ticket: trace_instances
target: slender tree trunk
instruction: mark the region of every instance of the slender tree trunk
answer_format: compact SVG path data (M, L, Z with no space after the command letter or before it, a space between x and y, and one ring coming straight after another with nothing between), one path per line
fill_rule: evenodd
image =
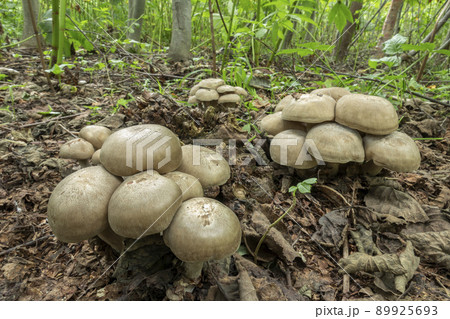
M385 19L382 31L382 34L376 47L375 50L374 56L378 57L382 57L383 53L382 49L384 43L392 37L395 29L396 21L400 10L401 10L404 0L392 0L388 13Z
M307 26L307 31L304 39L306 43L307 42L311 42L313 39L313 37L312 36L314 31L315 25L311 23L308 23ZM316 11L313 11L310 16L310 19L315 20Z
M344 60L347 55L349 48L351 42L357 26L356 20L357 21L359 17L360 11L363 5L363 0L358 0L360 1L355 1L351 2L350 8L353 18L353 23L349 22L348 21L339 39L338 44L335 51L335 57L338 62Z
M145 11L145 6L146 0L129 0L128 19L128 26L127 39L139 42L142 28L142 24L143 20L142 17Z
M33 14L35 21L38 21L39 15L39 0L31 0L31 11L27 0L22 0L22 4L24 20L22 39L26 39L30 37L31 38L22 43L21 46L29 48L37 48L37 43L32 23L31 14Z
M191 16L192 6L190 0L172 0L172 11L173 15L172 30L172 35L168 54L170 59L173 61L182 61L190 59L191 35Z

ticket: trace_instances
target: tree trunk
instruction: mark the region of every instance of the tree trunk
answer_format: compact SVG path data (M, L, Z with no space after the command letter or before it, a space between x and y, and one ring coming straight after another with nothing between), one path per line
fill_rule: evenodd
M145 7L145 0L129 0L128 19L128 26L127 39L139 42L142 28L142 23L143 21L142 16L144 15Z
M26 39L32 37L22 43L21 42L21 46L28 48L37 48L37 43L34 30L33 28L31 14L33 15L34 19L37 23L39 16L39 0L30 0L31 6L31 11L27 0L22 0L23 15L24 21L22 39Z
M357 1L352 1L350 6L350 10L352 14L354 23L348 21L341 35L335 50L335 57L337 61L342 61L347 55L349 48L351 42L356 29L357 25L356 21L358 20L360 11L363 5L363 0Z
M403 0L392 0L389 11L385 19L382 31L382 34L376 47L375 50L374 56L378 57L382 57L384 55L382 50L384 42L385 42L391 38L395 29L396 21L403 4Z
M182 61L190 59L191 35L191 14L192 6L190 0L172 0L172 10L173 14L172 31L172 35L168 54L170 59L173 61Z

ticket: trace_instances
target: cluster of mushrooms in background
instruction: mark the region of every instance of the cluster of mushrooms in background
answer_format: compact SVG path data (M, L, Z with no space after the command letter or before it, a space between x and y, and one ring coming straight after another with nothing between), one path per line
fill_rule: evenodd
M197 145L181 145L177 136L167 128L156 124L129 126L113 133L103 126L86 126L80 132L80 137L61 145L60 156L79 160L81 165L85 166L88 159L101 165L82 168L66 177L55 187L48 204L48 218L50 226L58 239L69 243L78 242L97 236L119 251L124 249L123 239L127 238L138 239L144 236L163 233L164 242L185 265L185 277L194 279L200 276L203 262L222 259L234 253L241 243L241 229L239 221L233 211L215 199L204 197L203 189L224 184L230 178L230 168L227 161L218 153Z
M272 137L270 148L270 153L272 160L282 165L295 168L298 174L302 175L321 164L325 164L329 175L336 175L341 168L350 174L361 173L374 176L378 174L383 168L399 172L410 172L418 169L421 160L419 150L413 139L398 130L398 117L394 107L389 101L381 97L361 94L352 94L347 89L334 87L314 90L309 94L303 94L297 99L290 94L280 101L272 114L265 116L260 123L260 128ZM346 164L343 169L341 164Z
M167 128L156 124L129 126L111 133L107 127L92 125L82 128L78 137L60 146L60 157L78 160L82 168L66 177L54 189L48 204L48 218L50 226L58 239L68 243L79 242L97 236L118 251L123 251L125 238L137 239L154 234L162 234L164 242L184 264L186 278L193 279L199 278L204 261L224 259L234 253L241 243L241 229L239 221L233 211L215 199L204 197L204 189L225 184L230 177L230 168L227 161L219 154L199 145L181 145L177 136ZM414 141L404 133L398 132L398 117L392 104L384 98L352 93L342 88L317 89L296 99L290 94L279 102L274 112L261 120L260 126L271 138L270 154L273 161L302 171L314 169L318 164L326 164L331 174L337 174L341 164L352 162L366 174L376 175L383 167L403 173L417 169L420 163L420 153ZM241 88L227 85L220 79L205 79L191 89L188 104L197 103L202 106L226 107L239 104L248 93ZM304 148L308 140L314 143Z

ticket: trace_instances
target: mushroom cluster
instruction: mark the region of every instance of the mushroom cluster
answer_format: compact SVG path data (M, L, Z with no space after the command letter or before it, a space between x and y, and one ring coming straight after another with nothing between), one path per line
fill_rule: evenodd
M245 98L249 95L246 90L240 87L225 84L224 80L217 78L209 78L201 81L190 89L188 104L201 104L205 106L217 106L223 108L233 107L241 103L241 98Z
M230 168L227 161L218 153L198 145L186 145L182 146L177 136L167 128L153 124L126 127L113 133L109 131L106 138L103 138L104 128L93 126L83 128L80 132L80 138L68 142L61 147L60 151L67 158L82 159L85 166L96 148L99 152L98 165L82 168L66 177L56 186L50 197L48 205L48 221L54 233L59 240L70 243L77 242L98 236L118 251L124 250L124 238L138 239L142 237L157 234L164 234L164 240L176 256L185 263L185 275L192 280L200 275L203 262L228 256L236 251L241 242L241 230L239 220L231 209L214 199L204 197L203 188L222 185L230 178Z
M377 174L384 168L399 172L410 172L418 169L421 160L419 150L414 141L407 135L398 131L398 117L394 107L389 101L381 97L361 94L353 94L346 89L335 87L315 90L308 94L303 94L297 99L290 95L282 99L277 105L273 113L266 116L260 121L260 129L271 137L270 153L272 160L280 164L300 170L311 169L317 166L326 164L329 174L334 175L338 173L342 164L353 163L358 165L347 166L372 176Z

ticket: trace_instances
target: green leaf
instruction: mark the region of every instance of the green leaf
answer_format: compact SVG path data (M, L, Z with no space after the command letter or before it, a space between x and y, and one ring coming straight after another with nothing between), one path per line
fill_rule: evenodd
M289 192L291 193L297 190L297 186L292 186L289 188Z
M303 183L307 184L312 185L316 183L317 183L317 178L310 178L305 180L301 183Z
M395 36L383 43L383 50L385 54L390 55L395 55L400 54L403 52L402 45L406 43L408 40L407 38L399 34L396 34Z
M353 22L353 18L351 12L347 6L345 5L340 1L338 1L332 8L330 11L328 16L329 22L334 23L340 32L343 30L347 22L347 21L352 22Z
M247 124L243 126L242 129L247 132L250 133L251 131L251 125L249 124Z
M403 51L408 51L412 50L419 51L430 51L434 50L436 44L427 42L428 43L423 43L415 45L411 44L402 44L401 47Z
M449 56L450 56L450 50L442 49L440 50L436 50L435 53L443 54Z
M299 183L297 186L298 190L303 194L308 193L310 193L311 189L311 185Z
M304 49L298 48L296 49L290 49L280 50L277 54L277 55L286 54L294 54L294 53L299 55L302 57L310 55L314 53L314 51L310 49Z

